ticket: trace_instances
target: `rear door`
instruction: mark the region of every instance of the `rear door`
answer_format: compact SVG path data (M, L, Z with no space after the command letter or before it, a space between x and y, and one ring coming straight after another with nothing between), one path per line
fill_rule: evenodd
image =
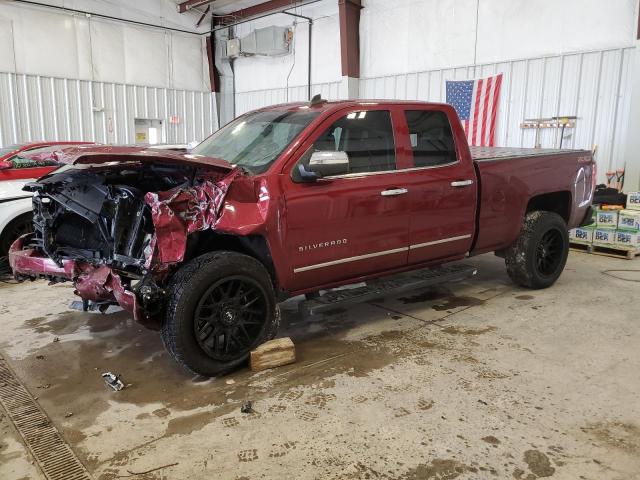
M410 242L408 260L409 264L418 264L437 260L462 257L470 249L474 236L477 189L474 167L469 158L464 158L461 149L457 149L451 125L453 120L457 122L455 114L446 107L434 106L408 107L403 112L408 138L407 149L412 157L412 172L411 179L407 184L411 203L410 228Z
M335 114L324 121L312 138L312 144L289 169L283 179L287 184L284 189L286 197L285 244L290 260L293 290L320 286L403 267L407 264L410 200L405 184L410 172L398 172L399 168L406 167L396 148L397 126L393 108L371 106L355 107ZM303 183L296 177L297 165L308 160L314 151L344 151L350 160L348 173L328 177L312 183Z

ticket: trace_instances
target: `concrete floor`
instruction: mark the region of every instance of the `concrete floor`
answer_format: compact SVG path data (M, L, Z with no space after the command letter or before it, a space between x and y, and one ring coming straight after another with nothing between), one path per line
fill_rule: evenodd
M640 259L626 261L572 252L565 272L553 289L527 292L509 283L501 259L488 255L469 260L481 270L479 276L471 281L359 305L324 316L300 318L293 303L284 304L281 336L292 336L300 358L296 364L255 374L245 369L220 379L191 378L173 364L155 333L139 328L123 312L106 316L68 311L73 289L64 285L49 287L42 283L0 286L0 350L96 479L108 479L178 463L134 479L430 479L479 478L640 479L640 289L636 283L602 275L602 270L640 268ZM41 478L5 414L0 416L0 479ZM119 393L108 390L99 375L107 369L120 374L130 386ZM239 407L244 399L252 399L256 414L242 414Z

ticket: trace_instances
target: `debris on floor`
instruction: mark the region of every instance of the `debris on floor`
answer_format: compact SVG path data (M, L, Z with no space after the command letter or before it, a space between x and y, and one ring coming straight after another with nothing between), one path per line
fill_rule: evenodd
M127 470L127 471L130 475L131 476L139 476L146 475L153 472L167 468L172 467L179 465L178 461L175 463L169 464L158 467L148 470L140 472L130 471L132 470Z
M269 341L259 346L250 353L250 366L252 371L256 372L296 362L295 347L290 337L286 337Z
M249 414L254 413L254 411L252 407L252 401L248 400L244 402L243 403L240 410L241 410L241 413Z
M106 384L115 391L119 391L125 388L124 383L120 380L120 376L116 375L111 372L106 372L102 374L102 376Z

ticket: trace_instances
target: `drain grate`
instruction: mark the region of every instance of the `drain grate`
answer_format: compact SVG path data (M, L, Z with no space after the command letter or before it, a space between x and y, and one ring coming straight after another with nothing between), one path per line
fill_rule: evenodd
M12 371L4 358L0 355L0 401L48 480L91 480L91 476L47 416Z

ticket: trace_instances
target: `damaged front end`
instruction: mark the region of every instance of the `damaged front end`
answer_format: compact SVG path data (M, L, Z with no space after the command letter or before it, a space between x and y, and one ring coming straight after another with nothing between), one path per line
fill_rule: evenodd
M86 308L90 302L102 310L115 303L131 312L136 320L150 328L158 328L163 308L163 287L176 265L184 260L189 233L215 227L227 190L239 171L218 166L174 163L132 156L120 161L68 165L24 188L34 193L34 232L19 239L10 250L10 262L17 280L46 278L53 282L72 280Z

